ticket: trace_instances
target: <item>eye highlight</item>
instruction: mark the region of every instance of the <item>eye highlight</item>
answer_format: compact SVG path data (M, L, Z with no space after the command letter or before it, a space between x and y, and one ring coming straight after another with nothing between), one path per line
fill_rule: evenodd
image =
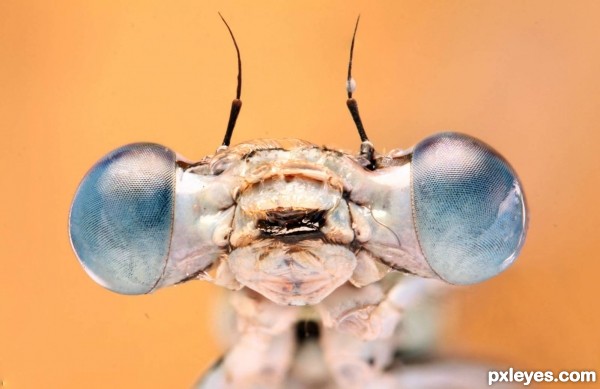
M514 171L499 154L483 142L466 135L454 133L440 133L426 139L415 146L412 163L412 197L414 220L421 249L431 267L442 279L455 284L471 284L485 280L499 273L511 264L519 252L524 241L526 226L525 200L520 183Z
M80 261L90 276L103 286L116 292L126 294L140 294L150 292L161 277L167 262L172 234L175 190L176 153L160 145L145 143L124 146L108 154L90 170L78 188L71 210L69 227L72 245Z

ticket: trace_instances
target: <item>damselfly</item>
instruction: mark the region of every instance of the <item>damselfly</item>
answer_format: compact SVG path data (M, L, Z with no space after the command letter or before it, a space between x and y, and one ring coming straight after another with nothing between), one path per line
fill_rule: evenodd
M188 161L166 147L148 143L128 144L108 154L89 171L78 188L69 217L72 246L88 274L104 287L122 294L142 294L190 280L206 280L230 289L232 310L237 318L235 339L225 357L197 384L203 388L255 388L304 387L383 388L478 387L486 384L482 368L450 363L409 364L411 347L410 312L416 312L438 288L429 278L453 284L473 284L499 274L514 261L525 239L527 213L522 187L513 169L497 152L479 140L457 133L436 133L409 149L379 154L366 135L353 94L355 86L351 73L357 22L352 39L347 81L348 105L362 142L357 156L299 140L257 140L230 147L230 141L241 106L241 61L238 46L226 22L238 55L238 85L223 143L216 153L197 162ZM480 375L480 385L472 385Z

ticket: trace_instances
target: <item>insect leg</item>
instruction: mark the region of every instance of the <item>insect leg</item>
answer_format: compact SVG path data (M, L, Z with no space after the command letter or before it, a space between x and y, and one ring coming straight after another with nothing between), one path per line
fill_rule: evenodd
M295 348L295 325L297 318L297 310L293 307L284 306L275 304L256 293L247 289L231 294L231 304L236 314L238 338L230 349L225 355L222 362L206 375L197 388L237 389L274 388L280 388L285 379L291 363Z
M406 276L401 276L396 284L389 286L382 281L359 288L348 285L342 286L320 304L318 310L321 316L324 329L321 343L325 360L337 385L346 388L364 388L383 379L385 370L393 364L395 356L398 352L407 350L412 353L421 353L430 350L434 337L429 329L435 330L435 325L423 326L421 321L434 322L431 311L420 312L419 307L430 306L431 297L439 293L438 285L444 285L436 281ZM418 329L414 324L415 316L419 321Z

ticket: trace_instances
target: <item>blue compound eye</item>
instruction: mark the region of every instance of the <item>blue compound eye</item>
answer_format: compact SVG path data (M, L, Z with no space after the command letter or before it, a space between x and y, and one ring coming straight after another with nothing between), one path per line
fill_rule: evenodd
M140 294L150 292L161 278L168 258L173 222L176 168L175 153L164 147L154 144L141 143L124 146L108 154L91 169L80 184L71 208L69 229L73 247L80 261L90 276L104 287L122 294Z
M524 196L516 174L500 155L484 143L471 137L455 133L440 133L426 139L415 146L412 162L412 196L414 220L421 249L431 267L442 279L455 284L471 284L493 277L510 265L517 255L524 241L526 229L526 210Z

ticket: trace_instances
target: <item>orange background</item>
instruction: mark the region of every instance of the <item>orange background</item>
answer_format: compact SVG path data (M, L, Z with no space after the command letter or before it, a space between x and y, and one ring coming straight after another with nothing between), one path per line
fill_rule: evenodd
M0 388L186 388L221 354L212 327L219 288L197 281L146 296L128 297L111 293L94 284L82 270L70 248L67 232L67 216L73 193L88 168L109 150L133 141L159 142L194 160L213 152L221 141L235 89L235 52L229 37L216 12L221 11L232 26L241 49L244 63L243 107L233 142L262 137L297 137L348 150L358 150L358 138L345 105L344 81L351 33L358 12L362 17L356 44L354 75L359 85L356 94L367 130L379 151L409 147L433 132L448 129L469 133L494 146L515 166L524 184L531 212L530 234L519 261L502 276L477 286L458 288L444 348L448 352L485 357L524 370L600 369L599 247L600 73L600 1L407 1L403 2L319 1L285 2L147 1L0 1L0 166L2 177L0 232ZM589 386L564 383L561 388Z

